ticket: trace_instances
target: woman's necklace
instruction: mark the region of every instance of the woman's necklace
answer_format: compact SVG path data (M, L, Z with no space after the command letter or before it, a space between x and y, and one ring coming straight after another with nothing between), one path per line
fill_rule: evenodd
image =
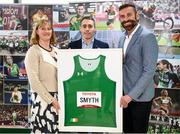
M54 49L51 53L50 51L51 58L52 57L56 63L57 61L57 53Z
M39 44L40 47L45 50L49 52L53 51L52 50L52 48L50 44L48 49L44 47Z

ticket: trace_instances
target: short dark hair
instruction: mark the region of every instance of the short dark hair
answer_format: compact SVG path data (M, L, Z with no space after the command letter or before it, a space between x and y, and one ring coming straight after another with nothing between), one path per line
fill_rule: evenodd
M91 16L84 16L80 21L80 25L81 25L83 20L87 19L88 20L92 20L94 23L94 27L95 25L95 21L93 17Z
M82 3L80 3L76 6L78 7L81 6L85 7L86 6Z
M130 7L134 8L135 13L136 11L136 6L132 3L127 3L125 4L124 4L119 7L119 11L125 8Z
M169 61L164 59L160 61L163 65L166 65L164 64L169 65Z

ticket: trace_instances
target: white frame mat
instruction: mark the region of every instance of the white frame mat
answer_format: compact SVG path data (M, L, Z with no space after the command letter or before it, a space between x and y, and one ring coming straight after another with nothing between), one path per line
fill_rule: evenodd
M69 132L118 132L122 133L122 109L120 106L120 98L122 95L122 63L123 65L122 58L122 49L74 49L62 50L62 49L58 51L58 97L61 109L59 112L59 126L58 126L60 131ZM100 55L102 55L106 56L105 65L105 70L108 77L112 80L116 82L116 105L115 103L116 109L116 127L102 127L96 126L98 127L90 126L64 126L65 112L64 105L65 107L64 100L64 89L63 82L71 77L74 71L74 61L73 57L77 55L79 55L84 58L91 59L96 58Z

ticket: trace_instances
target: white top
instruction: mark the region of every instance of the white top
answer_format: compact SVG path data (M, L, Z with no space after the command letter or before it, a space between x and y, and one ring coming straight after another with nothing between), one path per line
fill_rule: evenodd
M141 25L138 24L134 30L130 35L126 35L126 36L123 48L123 53L125 56L127 48L129 43L132 38L132 37L139 27Z
M20 91L15 91L17 92L12 92L12 96L10 100L11 102L16 103L21 103L22 97L22 95ZM17 98L14 97L17 96Z

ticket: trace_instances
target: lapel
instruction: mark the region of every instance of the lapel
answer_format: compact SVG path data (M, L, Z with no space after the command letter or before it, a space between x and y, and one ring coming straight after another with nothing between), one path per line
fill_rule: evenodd
M125 33L123 34L122 35L119 42L119 48L123 48L123 47L125 40Z
M128 45L125 56L126 58L126 56L128 53L128 52L135 43L139 36L142 31L142 27L140 25L139 27L136 32L135 32ZM123 43L124 45L124 42Z
M81 39L77 41L77 49L81 49L82 47L82 39Z
M98 48L98 44L96 39L94 38L93 48Z

